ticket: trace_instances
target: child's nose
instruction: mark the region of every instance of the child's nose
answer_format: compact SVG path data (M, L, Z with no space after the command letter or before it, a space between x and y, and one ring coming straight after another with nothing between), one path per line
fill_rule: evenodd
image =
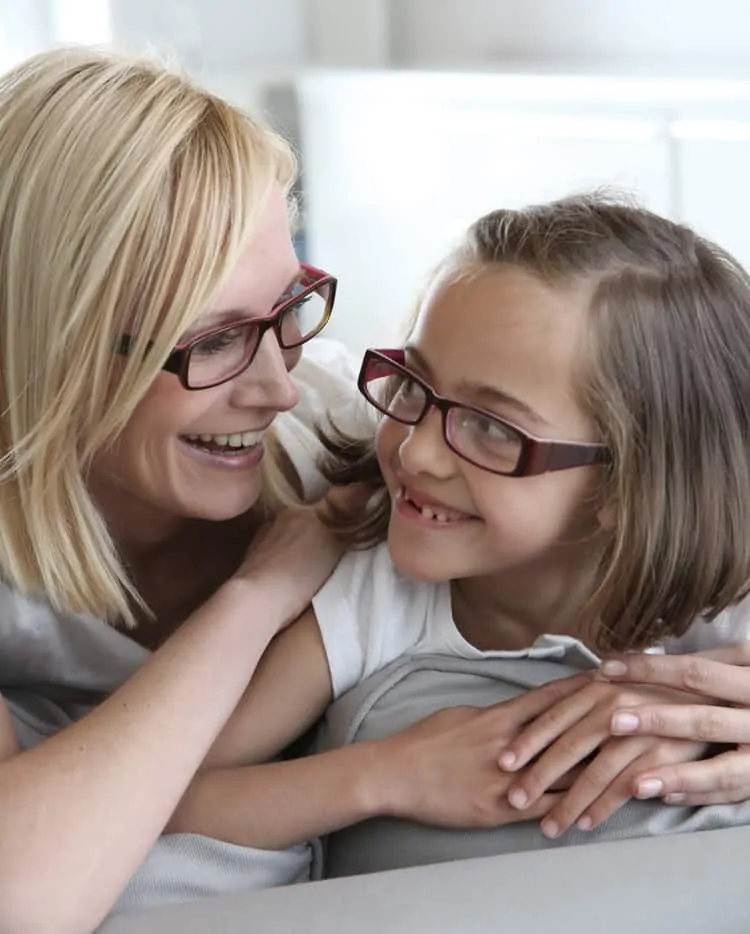
M407 433L399 448L399 458L404 469L411 475L428 473L443 480L455 474L455 456L445 442L443 430L442 415L435 409L431 409L418 424L407 428Z

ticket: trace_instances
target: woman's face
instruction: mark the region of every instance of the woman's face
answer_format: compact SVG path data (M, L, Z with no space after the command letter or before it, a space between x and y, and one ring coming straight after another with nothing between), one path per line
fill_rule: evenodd
M161 371L116 442L95 459L90 476L90 487L116 538L145 544L161 539L183 518L202 518L216 521L234 518L250 509L261 494L261 470L264 434L278 413L292 408L298 402L298 391L288 374L299 358L299 350L282 352L271 329L264 336L253 362L245 372L220 386L196 391L185 390L176 375ZM189 338L231 319L267 315L300 273L291 240L286 201L281 191L274 191L251 242L210 307L185 337ZM242 445L231 450L229 444Z

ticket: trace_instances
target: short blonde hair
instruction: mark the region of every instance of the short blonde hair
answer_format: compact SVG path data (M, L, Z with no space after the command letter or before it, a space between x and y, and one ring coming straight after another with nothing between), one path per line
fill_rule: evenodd
M750 277L728 253L686 228L606 193L570 198L518 211L499 209L477 220L439 271L459 278L485 268L518 267L554 286L585 285L589 291L589 325L578 387L582 403L612 454L612 465L602 469L602 504L611 512L613 530L601 559L595 587L582 611L590 642L603 651L641 649L684 632L700 613L711 618L750 591ZM327 443L332 457L327 473L335 483L365 482L375 490L383 488L372 443L339 438ZM368 514L342 509L332 516L331 526L350 544L365 546L385 538L390 508L384 496Z
M134 622L130 603L137 596L86 485L86 472L94 454L118 435L153 382L173 345L203 310L237 260L275 184L288 192L295 174L295 159L286 143L266 127L156 61L82 48L65 48L37 55L0 78L0 389L0 570L9 584L23 592L43 595L57 609ZM113 354L124 329L137 336L118 380L112 380Z

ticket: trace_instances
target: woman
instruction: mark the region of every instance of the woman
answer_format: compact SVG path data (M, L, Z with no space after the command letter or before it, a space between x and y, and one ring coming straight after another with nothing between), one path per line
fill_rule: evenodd
M312 515L297 510L260 539L254 536L288 484L273 442L272 421L295 405L300 394L289 376L304 343L326 325L336 281L317 270L300 266L291 246L287 198L295 163L286 144L264 127L159 66L81 50L60 50L28 61L0 80L0 325L2 332L0 533L2 686L13 717L0 722L0 751L12 755L15 730L29 747L108 695L95 711L31 750L0 762L0 901L3 931L88 931L103 918L152 846L218 732L238 701L270 639L305 607L339 555Z

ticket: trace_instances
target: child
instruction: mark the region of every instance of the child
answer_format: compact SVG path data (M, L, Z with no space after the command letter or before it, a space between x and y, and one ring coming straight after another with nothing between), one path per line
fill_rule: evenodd
M361 392L383 415L373 442L330 445L336 455L335 482L368 481L375 491L369 511L339 511L332 523L353 547L301 619L275 640L206 766L266 761L315 721L330 702L397 658L422 654L519 659L557 658L571 650L596 662L596 652L644 650L685 632L700 615L713 618L746 595L750 573L750 280L733 258L687 229L640 209L600 197L577 197L522 211L496 211L476 221L457 250L441 264L425 293L403 350L367 351L358 381ZM448 710L394 737L257 769L203 772L185 797L172 826L272 848L381 814L452 826L486 826L546 815L556 796L543 794L526 810L509 808L506 796L516 779L497 768L501 752L521 725L565 697L592 688L589 675L580 675L485 712ZM677 740L661 748L659 762L697 757L705 747ZM632 759L625 738L613 740L622 774ZM549 837L561 831L550 821Z

